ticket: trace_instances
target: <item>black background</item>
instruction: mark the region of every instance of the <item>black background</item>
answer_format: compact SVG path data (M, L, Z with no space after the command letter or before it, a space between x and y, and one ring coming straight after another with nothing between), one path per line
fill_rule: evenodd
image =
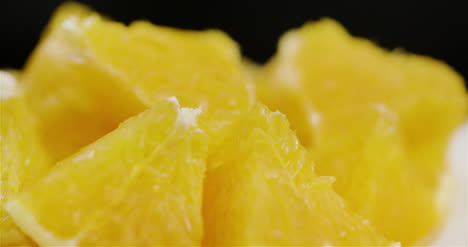
M343 24L352 34L368 38L388 49L401 48L414 53L428 55L445 61L451 65L466 78L468 78L468 10L463 1L372 1L290 1L168 1L135 0L131 1L105 0L81 0L100 12L127 23L136 19L147 19L154 23L192 29L219 28L227 32L241 44L244 55L258 62L264 62L275 52L277 39L287 29L302 25L305 21L318 19L324 16L335 18ZM11 67L20 68L35 45L43 28L54 9L63 1L57 0L0 0L0 67Z

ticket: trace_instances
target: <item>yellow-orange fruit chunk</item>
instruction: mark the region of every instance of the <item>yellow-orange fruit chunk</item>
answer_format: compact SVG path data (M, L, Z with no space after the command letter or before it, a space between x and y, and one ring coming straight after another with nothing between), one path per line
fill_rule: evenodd
M449 136L454 129L466 116L467 105L462 78L444 63L431 58L409 54L399 51L389 52L364 39L352 37L342 26L329 18L315 23L309 23L298 29L290 31L282 37L277 54L258 74L258 95L261 101L273 109L277 109L286 114L302 142L313 152L318 174L336 176L336 190L362 215L369 218L387 237L406 243L415 243L436 229L443 213L438 209L437 194L441 178L445 171L444 160L445 149ZM379 133L389 130L395 131L391 134ZM381 124L388 126L382 130ZM362 186L368 187L364 193ZM393 120L388 121L389 114ZM371 202L369 196L375 199Z
M219 150L209 158L210 165L205 180L203 211L205 226L204 246L383 246L390 245L388 241L376 232L369 221L351 212L344 202L332 189L333 177L318 177L313 170L313 164L308 153L289 128L289 124L285 116L278 112L270 112L265 106L257 106L242 116L231 128L230 134L221 145Z
M203 230L201 211L202 203L202 189L207 151L207 136L198 126L197 116L201 113L201 109L181 108L176 99L172 98L159 104L153 108L127 120L115 130L61 162L43 179L27 190L10 200L5 207L18 225L41 246L198 246L201 241Z
M28 60L22 79L26 87L28 103L40 119L41 133L47 148L56 160L60 160L115 128L121 121L145 109L152 104L171 96L176 96L184 106L197 107L201 104L207 104L207 110L215 112L219 117L213 129L222 128L232 113L247 105L250 99L237 45L223 33L215 30L201 31L188 31L158 26L142 21L133 22L129 26L103 18L85 7L70 3L62 6L53 17L39 45Z

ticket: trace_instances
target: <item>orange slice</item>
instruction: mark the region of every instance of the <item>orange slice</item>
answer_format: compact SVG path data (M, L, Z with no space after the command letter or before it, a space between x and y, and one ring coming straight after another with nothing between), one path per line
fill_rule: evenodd
M270 112L265 106L257 106L242 117L232 127L231 135L226 138L219 151L209 159L211 169L209 169L206 176L203 208L205 228L204 246L376 246L385 246L391 243L375 231L369 221L351 212L344 202L332 189L333 177L318 177L313 170L313 164L309 154L299 143L293 132L289 128L289 124L285 116L278 112Z
M229 122L229 117L241 108L246 107L253 98L247 86L237 45L225 34L217 30L199 31L188 31L158 26L142 21L136 21L128 26L103 18L82 5L68 3L59 8L50 23L39 45L28 60L22 79L26 87L28 103L40 119L41 133L47 148L56 160L60 160L112 130L123 120L170 96L177 96L183 105L196 108L201 104L206 104L207 111L214 111L219 121L213 122L213 132Z
M166 245L193 246L199 245L203 234L201 210L203 181L207 148L207 136L198 126L197 116L202 113L200 109L181 108L176 99L172 98L139 115L124 122L115 130L57 165L46 177L20 195L12 199L4 206L20 227L41 246L129 246L162 246Z
M437 194L444 172L444 154L449 135L466 116L467 105L462 78L444 63L427 57L408 54L401 51L387 52L367 40L353 37L334 20L325 19L315 23L309 23L298 29L290 31L282 37L277 54L258 75L258 93L260 100L273 109L278 109L288 116L302 143L314 153L318 174L336 176L336 189L357 211L374 222L377 228L390 238L410 244L420 240L437 228L444 213L438 209ZM391 134L379 133L382 122L395 132ZM394 120L387 122L388 114L393 115ZM367 187L369 194L362 191L362 186ZM388 113L379 113L380 109Z

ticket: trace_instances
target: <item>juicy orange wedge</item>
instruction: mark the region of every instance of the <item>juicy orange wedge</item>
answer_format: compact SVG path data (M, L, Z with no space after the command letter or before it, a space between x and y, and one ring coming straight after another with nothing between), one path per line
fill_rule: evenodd
M176 99L172 98L159 104L151 109L122 123L119 128L68 158L62 161L44 178L28 190L8 202L5 207L18 225L41 246L99 246L132 245L167 246L171 245L188 246L198 246L201 241L203 230L201 213L202 201L202 189L207 151L207 136L198 126L197 116L201 113L201 109L181 108Z
M375 223L377 229L390 238L400 240L408 244L415 243L434 231L440 224L446 209L440 208L437 195L445 173L444 155L449 135L466 117L467 105L462 78L447 65L431 58L409 54L399 51L389 52L364 39L353 37L338 23L330 19L325 19L315 23L309 23L298 29L291 30L282 37L277 54L257 75L259 99L270 107L285 113L299 136L301 142L313 152L318 174L337 177L336 190L351 204L352 208Z

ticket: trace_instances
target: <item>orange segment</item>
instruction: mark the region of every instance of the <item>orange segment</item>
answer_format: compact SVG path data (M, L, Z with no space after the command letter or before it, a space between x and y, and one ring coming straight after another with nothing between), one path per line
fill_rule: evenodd
M56 161L60 160L112 130L123 120L143 110L144 106L124 83L122 79L103 64L96 61L88 51L86 42L83 38L83 28L80 21L91 15L92 11L74 4L63 6L55 15L43 38L28 60L22 78L26 90L26 98L33 112L38 116L41 136L47 149Z
M101 63L107 64L127 80L129 85L143 102L157 102L167 97L175 95L184 106L195 107L201 104L214 118L207 122L212 125L208 130L213 137L222 134L222 129L240 112L251 106L255 100L247 81L247 76L244 72L238 47L228 36L218 30L196 31L181 30L153 25L147 22L139 21L133 22L127 27L121 24L97 18L91 18L87 21L91 23L84 33L89 45L90 50Z
M42 136L48 149L54 156L55 160L59 160L73 153L78 149L112 130L123 120L170 96L177 96L183 105L197 108L200 104L217 105L216 109L206 109L216 113L218 121L214 122L213 131L221 128L228 122L231 115L249 104L253 98L246 84L245 75L241 67L240 57L237 45L223 33L215 30L201 31L184 31L165 27L155 26L147 22L139 21L128 26L103 18L84 7L76 4L65 4L55 14L40 44L29 59L22 78L27 88L29 106L39 115Z
M30 240L19 230L10 217L3 208L4 203L10 198L15 196L43 175L49 168L51 163L39 141L38 136L37 127L33 117L25 104L23 95L16 80L17 75L13 72L0 71L0 160L0 240L2 246L17 245L26 245L31 244Z
M314 153L318 174L323 175L337 176L336 188L358 212L375 222L376 227L389 237L407 243L414 243L433 231L440 221L441 212L437 210L436 197L441 175L444 171L444 155L448 137L454 129L466 116L467 105L462 78L444 63L427 57L408 54L398 51L388 52L363 39L353 37L334 20L326 19L319 22L307 24L302 28L290 31L282 37L277 54L259 74L258 93L259 99L272 108L285 113L291 121L292 126L297 132L302 143ZM396 132L388 135L379 133L381 121ZM387 121L385 114L378 113L379 108L394 116L394 121ZM364 187L374 186L374 192ZM376 197L374 201L368 201L371 195Z
M444 214L440 211L437 193L430 187L426 186L424 182L412 168L412 164L404 147L403 140L397 118L394 113L388 111L384 108L377 108L373 115L367 117L367 123L363 123L361 127L368 128L364 135L367 140L360 145L356 145L356 149L348 151L342 151L335 163L344 157L349 158L344 162L348 164L359 163L348 175L347 186L339 190L352 208L362 215L369 217L377 223L380 231L395 236L403 236L405 241L409 241L407 236L426 236L434 231L434 227L439 225ZM409 221L408 227L397 226L396 219ZM323 168L323 172L333 172L333 169ZM352 156L351 152L360 153ZM348 130L356 130L353 126ZM359 116L365 116L362 112ZM408 233L410 226L412 231Z
M39 244L45 246L78 246L147 245L154 246L175 245L198 246L203 233L201 215L202 189L207 149L207 136L198 126L197 116L202 113L200 109L180 108L176 99L172 98L137 116L126 121L115 130L57 165L45 178L25 192L9 201L5 206L17 224Z
M245 114L232 126L231 133L222 145L222 148L208 159L212 168L208 170L205 182L205 188L203 209L205 224L204 246L331 246L383 246L391 244L373 229L370 222L351 212L343 200L334 193L331 187L334 179L330 177L320 177L315 175L309 154L300 144L292 131L285 116L278 112L272 113L264 106L258 106Z

